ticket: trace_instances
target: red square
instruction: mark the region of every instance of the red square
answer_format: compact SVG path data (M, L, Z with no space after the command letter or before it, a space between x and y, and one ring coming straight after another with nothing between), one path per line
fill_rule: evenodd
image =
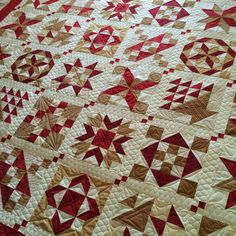
M40 118L41 119L45 114L45 112L44 111L40 111L40 110L36 113L35 117Z
M196 206L192 205L190 209L191 211L196 213L198 208Z
M25 227L28 223L28 221L24 220L23 220L21 224L21 226Z
M39 136L42 137L46 138L49 134L50 132L50 131L46 129L44 129L40 132Z
M49 114L53 114L55 112L56 108L52 106L48 106L48 110L46 112Z
M67 102L63 102L63 101L59 103L58 108L66 108L68 104Z
M115 179L114 183L115 185L119 185L120 184L120 180L116 179Z
M56 124L52 127L52 131L59 133L61 130L63 126L59 125L60 124Z
M28 141L34 143L38 136L39 135L34 134L30 134L27 140Z
M34 117L31 115L27 115L24 120L24 122L29 123L33 120Z
M64 124L64 127L71 128L73 126L74 120L68 119L67 119Z
M218 138L224 138L224 134L220 133L218 134Z
M217 141L217 137L212 136L211 139L211 141Z
M199 201L198 207L204 209L206 205L206 203L201 201Z
M126 182L128 178L127 176L122 176L121 180L124 182Z
M93 140L92 144L98 146L102 148L107 149L109 148L116 134L112 132L101 129L99 129L96 135Z

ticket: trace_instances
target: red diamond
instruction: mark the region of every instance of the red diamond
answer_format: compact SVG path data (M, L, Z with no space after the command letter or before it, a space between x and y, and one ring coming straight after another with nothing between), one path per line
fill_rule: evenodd
M196 213L198 208L196 206L192 205L190 209L191 211Z
M204 209L206 205L206 203L201 201L200 201L198 205L198 207Z
M115 133L101 129L99 129L96 135L93 140L92 144L98 146L102 148L107 149L109 148L115 136Z

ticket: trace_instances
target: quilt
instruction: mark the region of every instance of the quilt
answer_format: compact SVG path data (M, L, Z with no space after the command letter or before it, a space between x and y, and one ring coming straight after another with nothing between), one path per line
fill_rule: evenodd
M49 235L72 236L183 236L205 236L209 235L231 236L236 235L236 23L236 0L10 0L1 0L0 7L0 235L15 236L43 236Z

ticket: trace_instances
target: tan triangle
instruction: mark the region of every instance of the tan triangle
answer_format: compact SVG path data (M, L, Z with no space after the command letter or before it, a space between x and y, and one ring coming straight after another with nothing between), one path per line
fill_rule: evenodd
M112 163L113 162L122 163L120 159L120 158L117 153L113 152L108 150L105 156L104 155L104 160L106 163L108 167L110 167Z
M136 194L132 196L125 199L120 202L122 204L127 206L131 208L134 208L138 195L139 194Z
M150 213L153 205L153 201L149 201L137 207L114 218L112 219L126 225L130 226L135 229L141 232L144 232L148 219Z
M205 236L210 234L227 226L227 224L225 224L219 221L215 220L212 219L205 216L202 217L200 228L199 231L199 236Z
M236 178L232 177L233 178L230 178L221 182L214 186L217 187L226 191L231 192L235 190L236 188Z
M207 94L202 96L198 98L191 101L185 103L177 107L172 109L173 110L180 113L187 114L192 116L192 118L190 122L192 124L211 116L217 113L217 112L212 111L208 111L207 108L208 102L210 97L210 93Z

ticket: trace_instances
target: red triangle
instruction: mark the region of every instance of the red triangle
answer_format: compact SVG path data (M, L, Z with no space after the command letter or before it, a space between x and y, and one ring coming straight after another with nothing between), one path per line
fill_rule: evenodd
M20 90L18 90L15 95L16 96L20 98L21 97L21 93Z
M88 69L93 70L94 70L97 64L98 63L94 63L85 67Z
M182 79L180 78L178 79L177 79L173 81L169 82L172 84L174 84L179 85Z
M141 150L141 152L145 159L149 167L152 165L153 160L155 156L155 154L157 150L159 143L160 142L155 142L157 143L154 143L149 146L148 146Z
M158 235L158 236L162 236L165 228L166 222L160 219L156 218L152 216L150 216L152 222L155 228Z
M7 91L6 90L6 86L4 86L1 90L2 93L6 93Z
M90 82L89 81L88 79L84 84L84 86L82 87L92 90L92 87Z
M178 94L181 94L184 95L182 94L186 95L189 89L190 88L186 88L178 92Z
M156 19L156 20L160 26L163 26L173 21L173 20L166 19L162 18L163 19Z
M60 83L57 89L58 90L60 90L70 86L69 84L61 83ZM74 86L73 87L74 89Z
M164 98L164 100L171 101L173 101L173 99L175 95L176 94L172 94Z
M226 209L232 207L236 205L236 190L233 191L229 193L226 205L225 209L226 207Z
M37 36L39 43L41 43L44 39L46 37L41 36Z
M27 92L23 95L22 99L29 100Z
M68 74L73 66L70 64L64 64L64 65L66 69L66 70Z
M16 106L22 108L23 108L23 106L22 99L20 99Z
M201 89L202 85L202 83L202 82L195 85L191 86L191 88L197 89Z
M202 167L195 156L193 152L190 149L190 151L187 158L186 163L184 167L183 174L182 172L182 177L183 177L202 168Z
M66 76L61 76L59 77L52 80L54 80L58 82L63 82L63 81Z
M174 86L176 87L172 87L172 88L167 90L167 92L170 92L175 93L178 89L179 86Z
M192 81L188 81L183 83L182 82L181 86L190 87L191 83L192 83Z
M14 189L11 188L2 184L0 184L1 190L2 202L3 206L5 206L9 199L11 195L14 190Z
M74 64L74 66L79 67L83 67L81 62L79 58L78 58Z
M63 201L61 201L58 207L59 210L64 211L64 212L73 216L76 216L76 214L78 210L82 204L83 202L83 198L85 198L85 196L83 196L83 197L76 192L75 191L67 190L63 197ZM71 205L71 199L73 199L73 203Z
M165 36L165 34L161 34L157 36L149 39L148 41L151 42L157 42L161 43L163 39Z
M198 98L197 97L199 96L200 92L200 90L195 91L194 92L187 94L190 96Z
M64 29L65 28L68 33L72 27L70 26L64 25Z
M168 222L178 226L182 228L184 228L184 227L174 207L172 205L171 207L167 221Z
M153 175L156 181L160 187L164 186L165 185L180 179L179 177L171 175L172 174L167 174L155 169L151 169Z
M8 113L10 113L9 105L8 104L3 108L3 112L4 111Z
M74 27L80 27L80 25L78 21L76 21L73 26Z
M23 151L19 151L21 152L17 155L17 157L12 166L19 168L19 169L26 170L25 159L24 160L24 155Z
M154 18L158 12L160 8L161 7L156 7L154 8L149 10L150 13Z
M14 108L11 112L10 114L17 116L17 111L15 106Z
M76 85L72 86L74 91L77 96L81 90L81 87L79 86L74 86Z
M46 36L46 37L50 38L54 38L54 37L51 31L49 31Z
M152 55L152 53L141 51L140 51L138 55L136 60L140 60L150 56Z
M168 103L166 104L161 106L160 108L166 109L169 110L171 106L172 103Z
M156 50L156 53L160 52L169 48L175 45L171 44L167 44L161 43Z
M15 95L16 97L21 98L21 94L20 90L18 90Z
M90 78L99 74L103 72L98 70L93 70L91 74L89 75L89 79Z
M15 98L13 96L12 98L9 103L9 104L13 105L17 105L15 103Z
M53 231L55 235L59 235L60 233L69 229L74 221L74 218L73 218L62 223L60 221L59 215L58 211L56 211L52 218L52 225ZM60 235L63 235L64 234L65 236L64 232L63 234Z
M188 148L189 148L188 144L185 141L180 133L178 133L162 140L164 142L172 144L183 147Z
M236 161L231 160L223 158L224 157L220 157L221 161L223 162L225 166L228 170L230 174L234 177L236 177Z
M69 5L62 5L63 9L64 7L65 12L66 12L72 7Z
M136 51L140 51L142 48L144 44L144 42L140 42L142 43L139 43L127 49L127 50L131 50L131 51L135 50Z
M11 123L11 116L9 114L4 121L7 123Z
M124 232L123 235L124 236L131 236L131 235L127 227L126 227Z
M21 179L17 186L16 185L16 190L17 190L29 196L31 196L29 185L27 173L25 173L25 174Z
M209 85L203 88L204 91L208 91L211 92L213 88L214 85L212 84L210 85Z
M183 103L185 98L185 96L183 96L179 98L174 100L174 102Z
M8 103L8 99L7 94L2 98L2 102L3 101Z
M9 94L13 96L14 96L14 92L12 88L8 91L8 95Z
M182 7L176 0L172 0L168 2L163 5L169 6L180 7L182 8Z

